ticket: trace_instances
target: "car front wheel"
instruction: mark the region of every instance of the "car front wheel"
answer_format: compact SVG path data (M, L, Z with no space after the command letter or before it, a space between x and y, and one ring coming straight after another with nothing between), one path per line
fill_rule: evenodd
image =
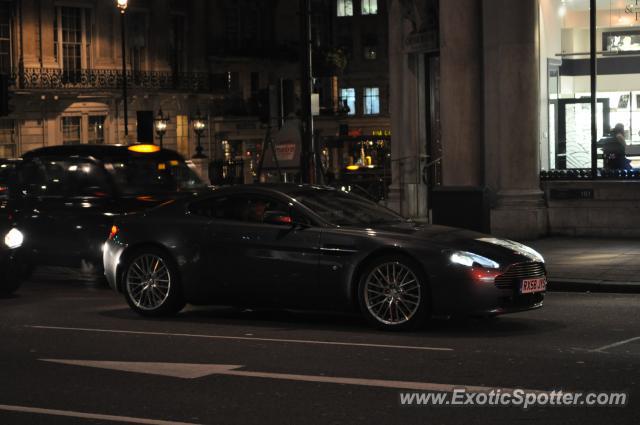
M424 321L428 314L428 289L423 271L411 260L398 256L384 256L373 261L364 268L360 278L358 290L361 311L369 322L384 330L403 330L414 327Z
M185 305L181 290L177 268L171 258L161 250L151 247L139 250L129 255L123 269L123 291L126 299L131 308L138 313L145 316L167 316L177 314Z

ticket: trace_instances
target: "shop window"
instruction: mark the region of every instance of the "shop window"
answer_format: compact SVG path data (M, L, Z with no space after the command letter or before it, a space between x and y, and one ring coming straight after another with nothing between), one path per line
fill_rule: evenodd
M378 12L378 7L377 0L361 0L361 11L362 15L376 15Z
M624 2L597 2L596 27L591 27L589 2L571 2L563 0L559 2L540 1L541 11L540 18L545 29L541 36L541 53L544 61L541 65L546 67L541 84L547 107L541 111L541 169L588 169L596 172L595 176L609 175L602 170L640 167L640 86L636 82L640 72L636 55L640 52L640 19L633 8L626 8ZM592 109L591 77L589 63L592 54L597 60L596 83L596 110ZM590 37L597 30L595 51L590 50ZM591 127L592 117L596 122L596 135L592 134Z
M353 0L337 0L337 16L340 17L348 17L353 16Z
M356 93L355 88L344 88L340 90L340 99L343 107L347 106L348 110L348 115L355 115L356 111Z
M379 88L374 87L372 88L364 88L364 115L374 115L380 113L380 101Z
M62 122L63 144L81 144L81 116L71 116L69 117L63 117Z
M5 73L10 73L12 68L11 59L11 10L10 8L11 4L6 2L0 2L0 72Z

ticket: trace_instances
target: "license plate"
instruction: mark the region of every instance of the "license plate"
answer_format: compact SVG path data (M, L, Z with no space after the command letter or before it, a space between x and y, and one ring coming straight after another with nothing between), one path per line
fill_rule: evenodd
M536 278L534 279L526 279L521 282L520 291L521 294L525 294L532 293L542 292L546 291L547 282L546 278Z

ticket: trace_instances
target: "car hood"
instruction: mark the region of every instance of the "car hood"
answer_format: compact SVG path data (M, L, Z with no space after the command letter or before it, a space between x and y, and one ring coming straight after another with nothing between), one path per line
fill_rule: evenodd
M512 241L469 230L437 225L407 223L376 226L372 229L380 233L380 236L387 235L397 237L444 250L457 250L470 252L484 256L500 263L506 263L540 261L536 256Z

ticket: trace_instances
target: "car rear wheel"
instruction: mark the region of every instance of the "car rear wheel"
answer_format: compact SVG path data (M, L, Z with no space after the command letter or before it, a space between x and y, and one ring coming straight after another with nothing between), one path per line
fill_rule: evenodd
M137 251L128 256L128 260L123 268L123 288L126 300L132 309L143 316L163 316L174 315L184 308L185 304L180 285L178 272L174 262L168 255L161 250L149 247Z
M418 266L408 259L398 256L384 256L373 261L366 266L361 274L358 291L361 310L367 320L378 327L385 330L406 330L424 322L429 310L428 301L428 288L424 274Z

